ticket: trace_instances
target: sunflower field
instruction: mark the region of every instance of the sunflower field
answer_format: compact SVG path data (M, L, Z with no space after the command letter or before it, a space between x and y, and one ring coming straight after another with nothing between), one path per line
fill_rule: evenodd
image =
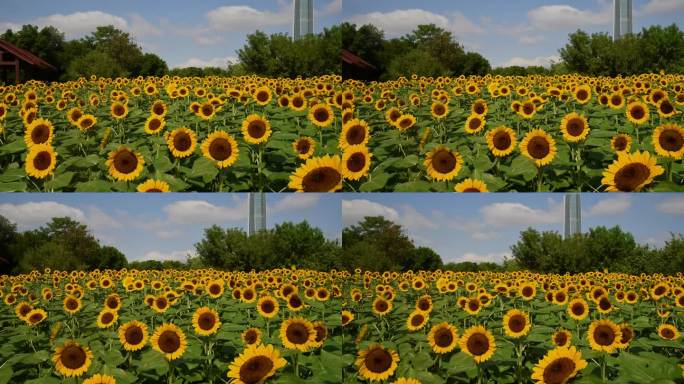
M343 362L341 356L341 304L338 273L288 269L258 272L221 272L214 270L165 270L161 271L113 270L86 272L35 271L31 274L0 278L0 332L3 341L0 347L0 383L72 383L95 384L148 383L300 383L304 382L339 383Z
M684 276L642 275L638 276L599 272L576 275L542 275L529 272L390 272L364 272L357 270L348 274L342 289L345 301L342 313L343 337L344 383L379 382L408 384L429 383L668 383L684 382L684 340L680 333L684 323Z
M570 76L402 78L382 83L363 83L334 75L304 79L272 79L255 77L159 78L94 78L62 83L31 82L23 85L0 87L0 190L7 191L368 191L684 191L684 75L649 74L623 78Z

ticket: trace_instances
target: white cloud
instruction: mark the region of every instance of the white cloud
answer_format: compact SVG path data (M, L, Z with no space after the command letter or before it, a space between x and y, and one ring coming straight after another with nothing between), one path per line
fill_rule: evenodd
M412 206L408 205L402 205L401 208L401 214L398 222L405 228L412 231L428 229L436 229L437 225L433 219L429 218L421 213Z
M684 196L678 196L672 197L664 200L659 204L657 205L657 209L661 212L666 214L675 215L684 215Z
M563 206L552 201L548 201L550 206L548 210L538 209L532 208L520 203L515 203L507 202L490 204L480 209L484 223L495 227L512 226L516 227L533 226L544 224L554 224L563 222Z
M174 202L162 208L166 213L170 222L181 224L202 224L206 225L217 224L222 224L233 221L246 220L248 216L248 203L247 199L234 198L232 206L215 205L203 200L183 200Z
M141 258L137 259L142 261L146 260L169 261L186 261L190 257L196 257L196 251L192 250L184 250L182 251L163 252L157 251L150 251L144 254Z
M601 200L587 210L584 215L588 217L595 216L599 216L616 215L628 211L631 206L631 199L629 195L625 194L620 194L613 197L607 197Z
M286 26L291 24L293 11L291 6L284 6L275 12L258 10L249 6L243 5L235 6L223 6L209 11L206 16L210 27L216 30L227 30L236 31L247 30L252 31L256 29L260 29L277 26Z
M684 0L649 0L641 9L640 7L639 13L647 14L664 13L669 13L684 12Z
M297 210L302 210L309 209L315 207L318 203L320 199L320 194L296 194L292 193L290 194L286 194L285 197L276 202L273 206L269 208L269 212L277 212Z
M484 254L480 254L472 252L468 252L462 255L460 258L456 259L457 262L462 262L466 261L479 263L482 262L487 262L502 263L504 260L504 258L509 258L512 256L511 252L497 252Z
M326 16L339 13L342 9L342 0L333 0L326 4L323 10L316 13L319 17L324 16Z
M348 21L357 25L370 24L374 25L385 32L388 37L394 37L408 33L414 30L418 25L425 24L434 24L442 28L449 30L458 36L478 34L484 33L484 29L473 22L460 12L456 11L445 16L421 9L408 9L404 10L395 10L388 12L374 12L352 16Z
M541 35L524 35L526 36L521 36L519 39L520 43L524 45L536 45L544 41L545 37Z
M613 16L611 7L603 6L599 11L584 10L580 10L569 5L545 5L534 9L528 12L528 19L533 29L545 31L548 30L556 30L568 28L575 29L588 26L601 25L610 25Z
M100 11L87 11L83 12L77 12L69 14L55 14L37 18L31 23L41 26L46 26L50 25L55 27L65 34L66 38L76 38L84 36L95 30L99 26L111 25L122 30L129 30L129 24L124 18Z
M355 199L353 200L343 200L341 205L342 209L342 220L344 226L348 226L353 225L361 221L368 216L382 216L391 221L398 222L400 217L398 212L395 208L388 207L378 203L363 199Z
M148 21L142 16L138 13L130 15L130 27L129 29L133 36L140 38L146 36L163 36L163 31L159 28Z
M537 57L529 59L529 58L516 57L512 58L505 62L501 65L502 67L515 66L521 66L525 67L530 66L537 66L550 67L552 63L561 61L559 55L553 55L546 57Z
M84 222L86 217L85 213L80 209L59 203L50 201L44 201L42 202L30 202L19 204L12 204L10 203L0 204L0 215L2 215L12 222L16 223L19 229L24 230L37 227L47 223L54 217L69 217L80 222Z
M207 67L213 67L226 68L229 62L236 62L238 59L235 57L230 56L228 57L222 57L207 59L195 58L191 58L176 67L179 67L177 68L196 67L202 68ZM202 39L202 36L197 38Z

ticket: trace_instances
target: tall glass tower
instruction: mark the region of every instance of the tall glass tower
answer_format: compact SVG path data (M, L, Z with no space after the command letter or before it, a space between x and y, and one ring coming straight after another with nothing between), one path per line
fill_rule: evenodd
M614 40L619 40L623 36L627 34L631 34L633 31L633 26L632 9L633 5L632 0L614 0Z
M313 4L313 0L293 0L294 8L294 12L293 35L295 41L308 34L313 34L314 11Z
M565 195L565 209L564 232L564 238L570 238L577 234L581 234L581 206L580 193L569 193Z
M251 236L260 231L266 229L266 194L262 192L251 192L249 195L249 208L248 231L248 235Z

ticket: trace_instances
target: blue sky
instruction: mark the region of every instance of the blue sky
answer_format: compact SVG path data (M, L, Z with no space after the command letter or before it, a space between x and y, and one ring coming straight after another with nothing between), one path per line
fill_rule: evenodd
M228 60L234 60L248 33L260 29L270 33L292 33L292 0L208 0L198 1L176 0L120 0L116 1L94 0L1 0L0 5L0 31L30 23L41 25L52 24L64 31L69 38L81 37L92 31L97 25L112 24L131 33L145 50L159 54L171 67L186 66L225 66ZM579 28L592 32L612 32L612 0L529 0L521 1L499 0L422 0L315 0L315 31L345 20L362 24L370 21L384 29L388 38L403 35L423 23L435 23L453 32L466 49L482 53L494 66L509 65L547 65L558 58L558 50L567 40L567 35ZM684 0L634 0L634 15L635 31L654 24L667 25L684 20Z
M526 194L434 194L395 193L391 194L347 194L342 202L343 224L347 226L357 223L366 216L383 216L403 226L416 245L432 247L446 261L502 261L504 256L510 255L510 247L518 240L520 232L530 226L539 230L553 230L563 234L563 194L534 193ZM582 194L582 230L587 231L590 227L620 225L623 229L633 234L637 242L661 247L670 237L670 232L684 234L684 194L649 193L645 194Z
M169 67L210 65L225 67L228 61L236 59L237 51L245 42L246 35L257 29L270 33L282 32L292 34L292 0L205 0L199 1L177 0L62 0L56 1L34 0L1 0L0 5L0 31L4 32L8 28L15 29L26 23L41 25L54 25L64 32L68 38L77 38L89 34L96 26L111 24L132 34L145 51L156 53L166 60ZM342 0L317 0L315 4L316 13L314 29L319 33L324 27L340 23Z
M247 194L235 193L175 194L75 193L53 194L6 194L0 194L0 214L17 224L20 230L34 229L43 225L54 217L68 216L87 225L102 244L115 246L125 254L129 261L149 259L162 260L168 259L185 260L187 253L194 253L194 244L202 238L204 228L214 224L224 227L238 227L246 230L248 210ZM341 238L340 195L328 194L268 194L267 199L267 225L270 229L276 224L286 221L299 222L306 220L313 226L320 228L329 239L336 240Z
M613 0L527 0L521 1L499 0L421 0L343 0L342 19L360 24L370 23L380 26L386 33L386 37L396 37L411 31L419 24L434 23L453 32L466 49L481 52L494 66L509 65L548 65L551 60L557 60L558 51L567 41L567 35L579 28L591 32L612 32L612 10ZM676 21L682 29L681 23L684 18L684 0L634 0L634 30L639 31L645 26L656 24L669 25Z

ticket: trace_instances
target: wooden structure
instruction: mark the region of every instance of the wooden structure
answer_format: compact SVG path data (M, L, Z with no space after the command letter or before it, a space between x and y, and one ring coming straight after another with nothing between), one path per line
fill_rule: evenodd
M18 47L4 40L0 39L0 68L4 72L3 76L6 83L7 83L7 72L13 69L15 74L15 84L19 84L22 76L20 76L22 68L26 71L28 70L35 69L47 71L56 71L57 69L52 65L28 51Z
M345 49L341 49L341 56L343 73L343 77L369 81L370 80L376 80L379 75L379 71L376 67L355 54Z

